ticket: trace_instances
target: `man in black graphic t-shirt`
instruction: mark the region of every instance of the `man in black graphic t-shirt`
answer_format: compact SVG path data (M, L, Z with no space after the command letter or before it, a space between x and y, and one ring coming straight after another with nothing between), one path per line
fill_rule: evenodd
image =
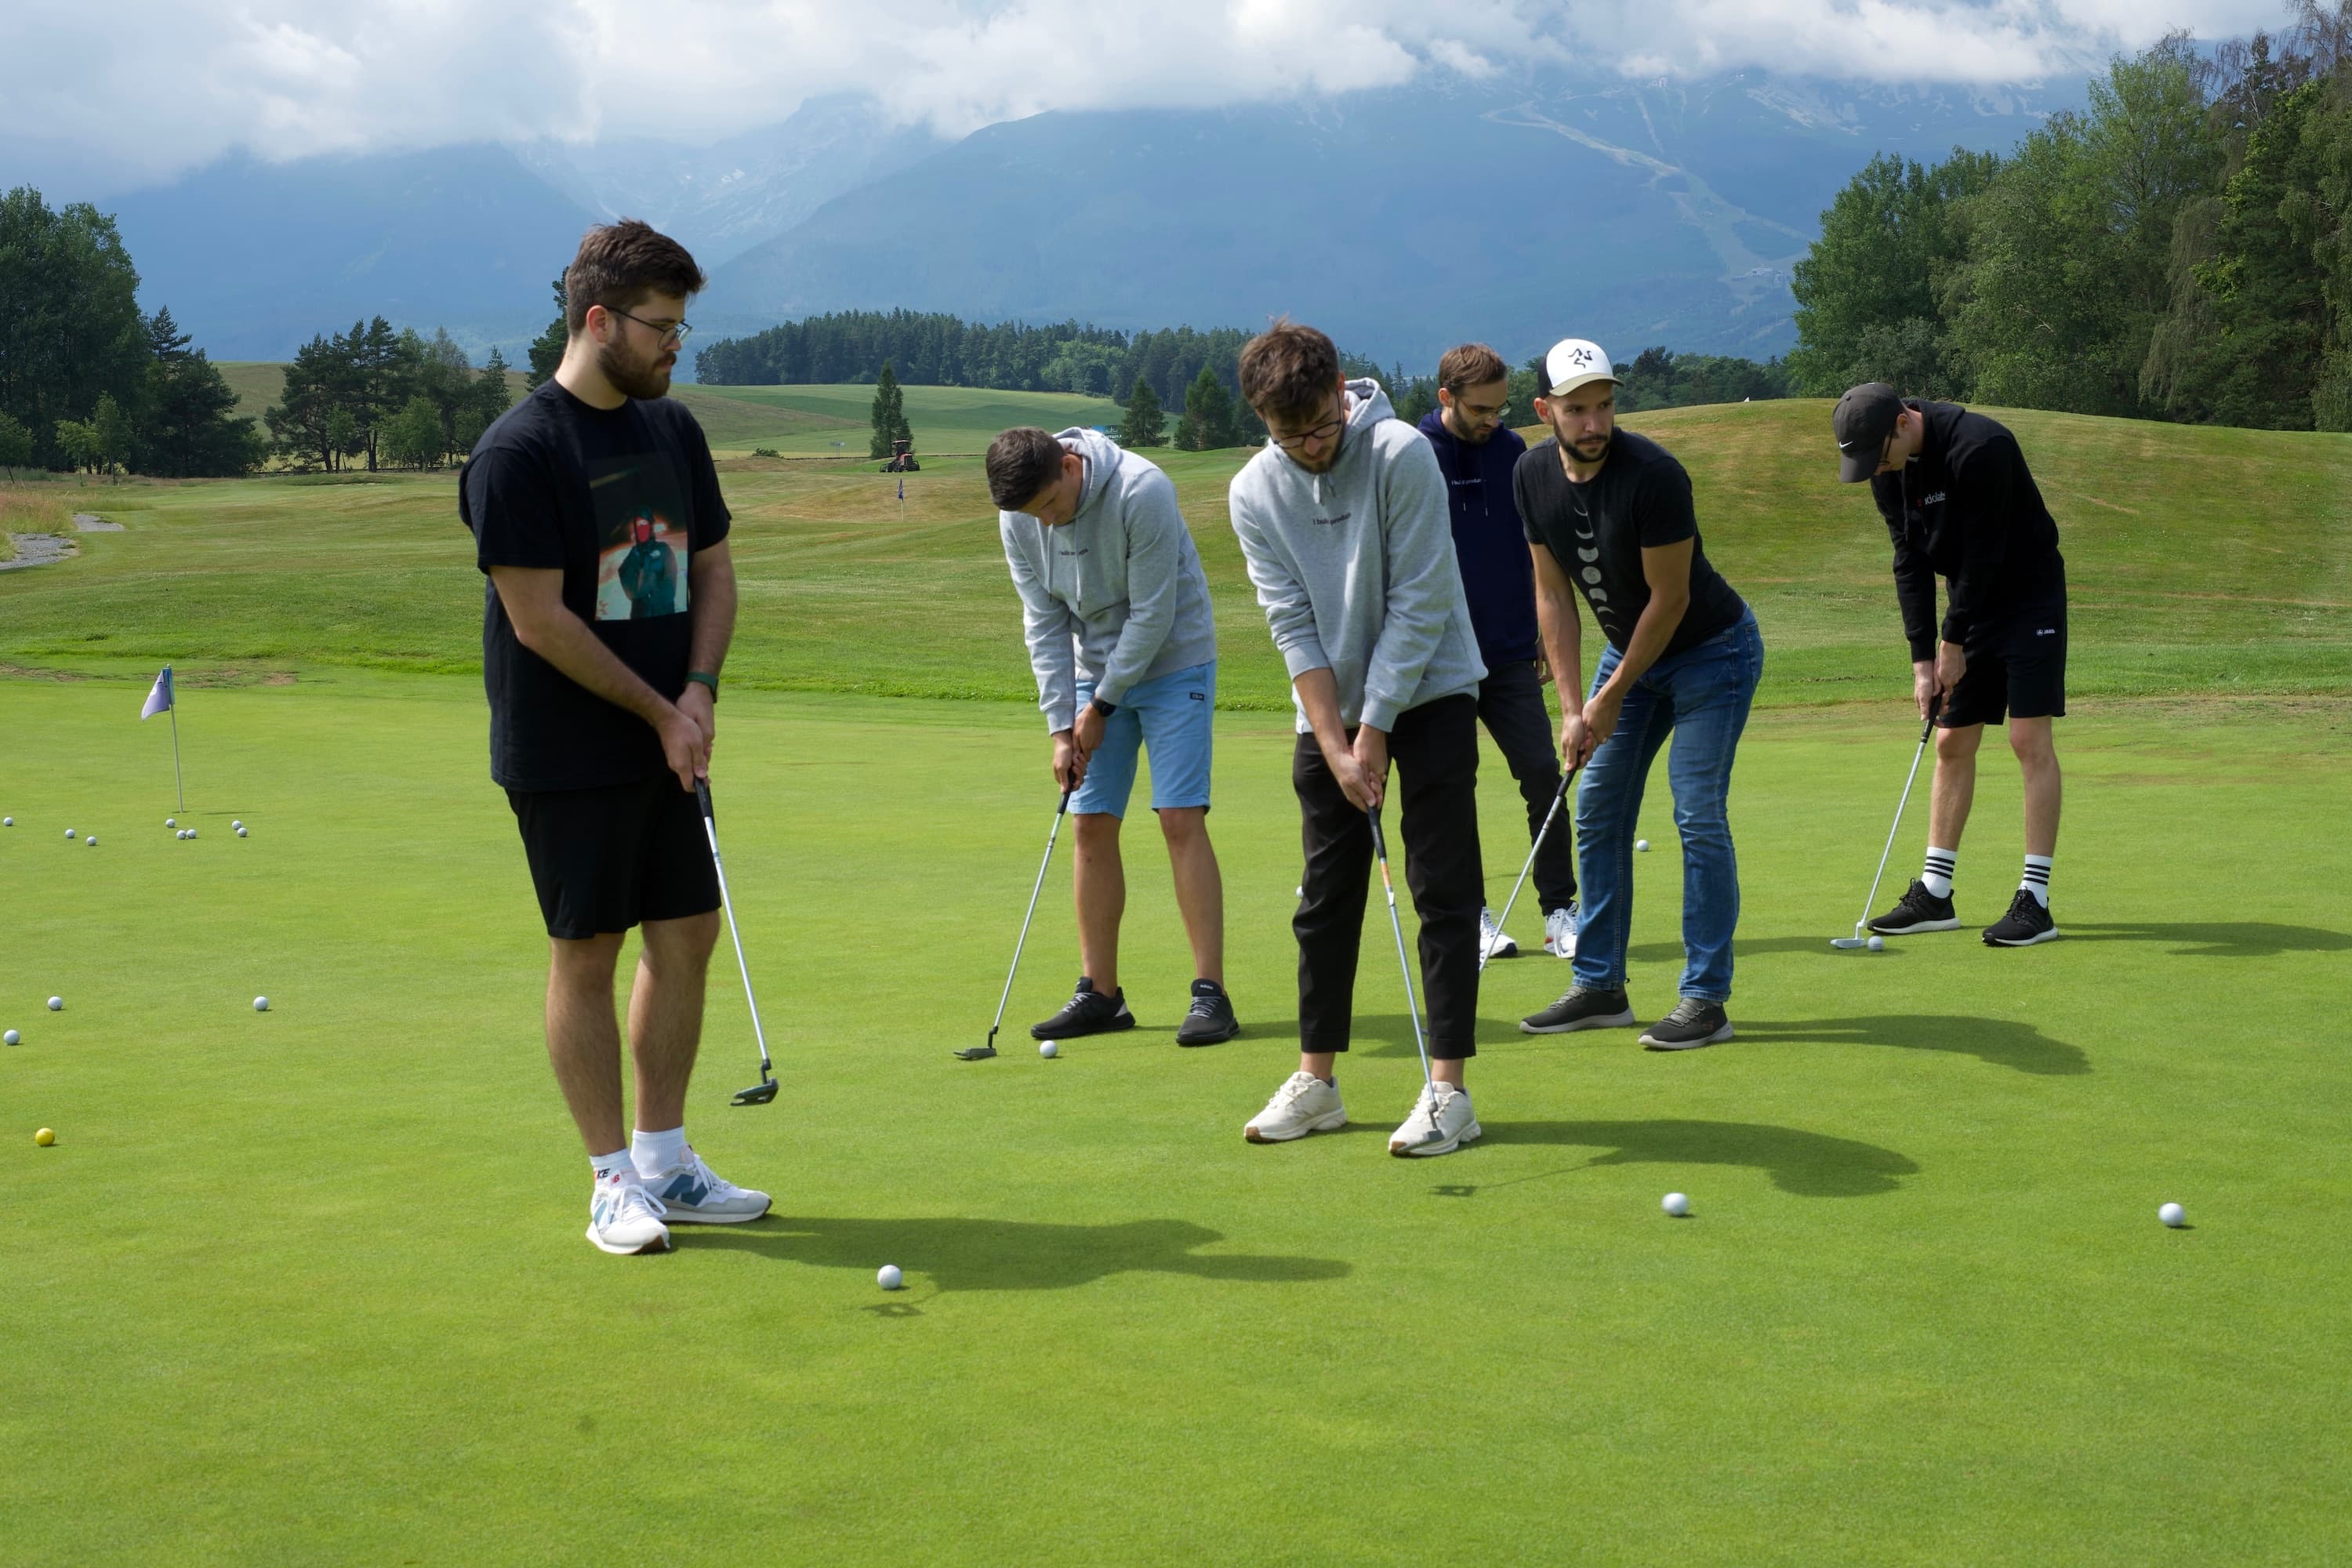
M759 1218L769 1198L719 1179L685 1142L682 1108L698 1040L707 965L718 933L719 887L692 787L709 770L718 678L731 635L737 597L727 542L730 522L707 444L692 416L665 395L688 328L682 313L704 277L684 248L639 222L591 229L565 277L569 342L556 374L495 422L476 445L461 479L460 505L485 575L484 676L491 714L491 771L517 816L551 944L546 1028L551 1061L593 1163L590 1240L608 1253L666 1251L669 1222L730 1223ZM641 927L643 949L632 992L630 1040L637 1089L635 1137L625 1139L614 974L626 930Z
M1570 338L1550 350L1537 412L1555 434L1520 458L1513 487L1534 562L1539 626L1564 711L1562 750L1570 764L1584 764L1575 812L1583 903L1571 987L1555 1005L1521 1023L1532 1034L1626 1026L1635 1021L1625 989L1635 824L1649 768L1672 734L1668 775L1685 864L1683 931L1686 960L1675 1009L1640 1037L1649 1049L1687 1049L1732 1038L1727 1014L1740 891L1727 806L1732 763L1760 674L1763 649L1753 615L1706 559L1699 539L1689 479L1677 460L1654 441L1614 426L1615 370L1597 344ZM1579 595L1606 638L1589 695L1582 689Z

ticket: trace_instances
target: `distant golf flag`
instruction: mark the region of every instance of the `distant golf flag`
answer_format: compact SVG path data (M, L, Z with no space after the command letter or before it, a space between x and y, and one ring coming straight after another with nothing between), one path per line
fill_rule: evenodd
M167 664L159 674L142 708L142 721L158 712L165 712L171 714L174 752L175 792L181 812L185 810L176 726L176 715L172 668Z
M902 523L904 520L904 507L906 496L905 486L905 480L902 473L898 481L898 498L899 520Z

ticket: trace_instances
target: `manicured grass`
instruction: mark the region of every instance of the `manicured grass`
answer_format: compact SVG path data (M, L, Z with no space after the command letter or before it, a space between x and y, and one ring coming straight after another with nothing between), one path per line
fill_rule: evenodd
M194 663L180 714L195 843L174 841L169 735L134 718L146 679L0 679L0 870L10 936L0 989L0 1171L13 1215L0 1383L0 1555L11 1563L2324 1563L2352 1551L2344 1445L2342 1008L2352 859L2338 826L2352 741L2341 702L2098 703L2063 729L2071 795L2055 893L2065 941L2023 953L1987 951L1968 932L1840 955L1916 732L1894 711L1760 713L1734 789L1745 889L1733 1045L1681 1057L1643 1054L1626 1032L1534 1039L1510 1025L1565 984L1565 965L1536 956L1489 970L1473 1079L1486 1138L1456 1157L1397 1162L1381 1146L1420 1080L1386 931L1367 931L1347 1133L1257 1149L1238 1130L1295 1062L1289 904L1298 850L1281 718L1222 717L1215 811L1244 1038L1203 1052L1170 1043L1189 969L1149 818L1134 824L1125 978L1141 1028L972 1066L947 1055L984 1033L1052 809L1042 737L1019 707L729 691L715 781L729 871L785 1090L768 1109L725 1108L756 1058L723 940L689 1127L719 1170L777 1194L777 1215L646 1259L608 1259L583 1242L585 1167L540 1052L542 942L509 811L484 776L484 712L475 682L310 664L276 688ZM1631 984L1645 1016L1673 994L1678 869L1663 779L1647 805ZM1961 868L1963 913L1988 920L2006 900L2017 858L2015 771L1989 765ZM1076 967L1063 846L1010 1012L1015 1028L1057 1004ZM1493 755L1481 804L1489 887L1499 902L1525 841ZM259 614L320 593L293 546Z
M747 457L758 446L790 454L841 455L866 468L874 388L870 385L717 386L679 384L674 394L696 414L718 453ZM1038 425L1052 429L1098 425L1117 429L1125 415L1110 399L1066 394L907 385L902 393L919 458L927 463L933 454L980 455L1001 430L1014 425Z

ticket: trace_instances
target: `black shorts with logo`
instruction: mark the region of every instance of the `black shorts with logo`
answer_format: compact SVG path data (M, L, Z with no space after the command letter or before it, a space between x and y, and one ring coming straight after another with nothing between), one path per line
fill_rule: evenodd
M686 918L716 910L720 901L716 872L696 797L679 787L675 776L666 772L653 780L578 791L509 791L549 935L558 939L584 940L602 933L624 931L642 922Z
M2065 601L2057 602L2020 607L1977 629L1964 647L1968 668L1947 703L1940 723L1948 729L1981 724L2001 725L2006 718L2063 717L2067 627Z

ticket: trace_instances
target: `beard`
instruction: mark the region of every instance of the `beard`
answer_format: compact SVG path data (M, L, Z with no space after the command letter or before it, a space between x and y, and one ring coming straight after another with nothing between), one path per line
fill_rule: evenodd
M676 354L659 351L647 359L630 354L625 346L617 342L599 347L597 357L599 370L613 387L629 398L655 401L668 395Z

